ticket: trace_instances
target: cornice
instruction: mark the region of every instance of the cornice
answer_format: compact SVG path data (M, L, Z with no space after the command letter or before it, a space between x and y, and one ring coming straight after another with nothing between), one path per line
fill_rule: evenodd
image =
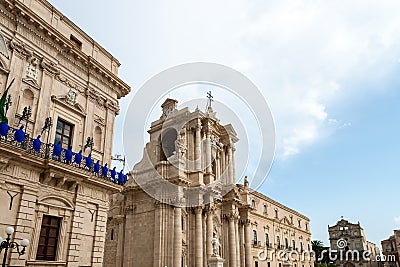
M89 55L86 54L72 45L69 39L56 30L39 16L22 3L14 0L3 0L7 9L13 12L16 16L15 20L20 24L29 28L27 24L21 19L25 19L27 23L33 25L46 36L52 39L57 46L47 40L43 36L39 36L40 38L53 47L59 52L73 55L75 59L77 59L90 69L94 70L100 74L110 84L108 84L117 94L118 99L126 95L130 92L130 87L115 74L106 68L95 59ZM59 16L61 20L66 21L71 27L79 32L97 48L108 55L109 55L111 61L116 63L119 67L119 62L115 58L80 29L47 2L43 0L38 0L43 4L49 8Z
M310 222L310 219L306 216L286 206L268 197L257 191L250 189L250 194L260 198L276 206L301 218ZM240 188L243 188L243 185L239 184L235 185Z

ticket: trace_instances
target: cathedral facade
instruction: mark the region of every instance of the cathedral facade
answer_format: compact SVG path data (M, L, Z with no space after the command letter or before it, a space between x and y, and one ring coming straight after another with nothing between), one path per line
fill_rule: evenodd
M286 266L299 267L313 267L314 256L306 257L299 256L311 250L310 220L305 216L285 206L250 188L247 176L243 185L235 184L235 144L238 138L232 125L221 125L210 105L205 112L197 109L192 112L187 108L177 109L177 100L167 99L162 106L162 116L151 124L149 131L150 139L145 148L142 161L136 164L130 175L135 179L130 179L120 194L115 194L112 198L108 217L104 266L148 266L159 267L172 266L176 267L187 266L223 266L236 267L245 266L282 267ZM294 252L292 257L283 257L284 252ZM215 259L221 265L212 265Z

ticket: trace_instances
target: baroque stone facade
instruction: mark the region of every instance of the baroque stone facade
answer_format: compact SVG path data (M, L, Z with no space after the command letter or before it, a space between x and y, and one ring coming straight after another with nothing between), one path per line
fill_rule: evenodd
M113 196L107 226L105 257L105 266L150 266L159 267L172 266L176 267L185 266L226 266L233 267L246 266L281 267L285 266L300 267L313 267L314 257L298 257L289 262L278 256L279 252L285 250L301 253L311 249L310 220L305 216L251 189L246 178L243 186L234 184L235 170L234 159L235 149L234 145L238 140L232 125L221 125L211 107L204 113L197 108L193 113L187 108L177 110L177 100L167 99L162 106L163 113L159 120L152 123L149 131L150 141L146 146L142 161L135 166L131 173L134 178L129 180L122 192ZM177 187L169 190L165 180ZM213 248L213 244L219 244L219 249Z
M382 249L382 253L384 256L383 261L384 259L385 265L385 266L390 267L399 267L400 265L400 230L394 230L394 234L387 239L382 241L381 240Z
M8 124L12 127L27 126L25 140L42 134L41 141L52 143L59 140L66 150L70 145L73 151L83 150L84 157L89 152L83 148L87 137L92 137L94 142L92 156L94 160L110 164L112 147L114 120L119 111L118 99L129 93L130 87L118 77L119 62L98 44L46 1L42 0L0 0L0 96L14 78L15 80L9 91L13 103L7 112ZM11 238L18 242L24 238L30 239L31 243L27 248L25 255L20 257L15 252L7 254L7 263L11 266L102 266L107 214L109 207L109 195L121 191L121 186L95 176L89 171L50 157L45 157L22 144L9 141L13 134L0 140L0 213L0 235L4 238L5 227L12 226L16 229ZM52 118L53 126L49 132L42 130L46 118ZM20 121L23 111L28 106L32 111L29 119Z
M346 220L342 219L333 226L328 226L329 237L330 241L330 248L333 250L338 251L338 258L333 262L340 267L374 267L381 266L380 259L380 250L375 244L367 240L364 231L359 222L354 224ZM372 260L368 260L369 257Z

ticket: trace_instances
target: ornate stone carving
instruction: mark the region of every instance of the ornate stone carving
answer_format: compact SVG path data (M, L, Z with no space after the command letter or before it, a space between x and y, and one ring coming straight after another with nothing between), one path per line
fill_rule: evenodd
M75 89L71 88L67 94L66 97L66 103L72 106L73 106L77 103L77 99L78 93Z
M2 171L7 167L9 162L9 158L1 156L0 159L0 171Z
M136 205L132 204L131 205L127 205L124 209L124 214L126 215L130 215L134 214L134 213L136 209Z
M34 56L32 59L28 60L28 62L26 70L26 77L29 78L33 79L35 81L39 80L38 79L38 75L39 71L38 66L38 61Z
M60 75L60 68L59 68L57 63L55 63L43 58L40 64L40 65L44 70L49 72L50 73L54 75Z
M232 221L231 220L235 221L239 219L240 218L238 212L234 211L233 211L231 212L230 212L226 214L223 215L223 218L228 221Z
M11 49L12 50L21 56L27 58L31 58L33 55L33 50L25 44L14 39L12 39L9 45Z

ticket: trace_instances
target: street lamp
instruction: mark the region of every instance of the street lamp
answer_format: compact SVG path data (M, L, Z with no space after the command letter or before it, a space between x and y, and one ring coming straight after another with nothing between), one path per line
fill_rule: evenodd
M6 263L7 253L9 248L17 248L17 251L20 256L24 254L25 252L25 248L29 245L29 241L28 239L24 239L22 240L20 245L18 243L14 242L10 242L10 237L14 232L14 228L12 227L7 227L5 231L7 235L7 236L6 240L3 240L0 236L0 254L2 250L5 249L2 265L2 267L6 267ZM23 247L21 251L20 252L20 247L21 245Z

